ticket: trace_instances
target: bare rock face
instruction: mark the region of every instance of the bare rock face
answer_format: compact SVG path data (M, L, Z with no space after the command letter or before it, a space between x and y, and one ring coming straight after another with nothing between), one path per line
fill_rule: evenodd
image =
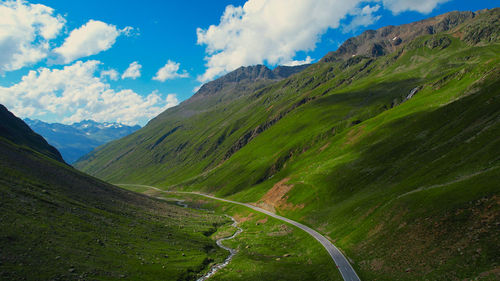
M259 82L257 81L279 80L284 79L305 69L310 65L306 64L305 65L293 66L277 66L273 71L264 65L243 66L213 81L204 84L194 96L194 97L211 95L216 93L223 88L230 84L241 84Z
M346 40L336 51L328 53L321 61L328 62L339 60L345 60L357 55L376 57L385 55L394 52L400 46L402 46L416 38L423 35L430 35L438 33L450 31L474 18L479 18L455 34L458 37L471 44L476 44L482 41L490 42L499 39L500 27L500 8L488 10L483 10L476 12L461 12L455 11L413 23L396 26L388 26L375 30L368 30L357 36ZM437 45L442 46L446 42L433 42Z

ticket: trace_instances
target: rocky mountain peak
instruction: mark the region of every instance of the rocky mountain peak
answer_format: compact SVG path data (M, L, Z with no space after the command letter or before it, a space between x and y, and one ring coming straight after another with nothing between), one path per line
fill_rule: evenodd
M273 70L269 69L267 66L259 64L260 65L247 66L243 66L213 81L207 83L203 85L193 97L195 99L200 96L205 96L213 94L230 84L234 84L253 83L258 81L275 80L280 80L288 77L305 69L309 64L294 66L278 66Z
M427 19L407 24L396 26L388 26L375 30L368 30L355 37L348 39L339 47L337 51L331 52L321 59L326 62L342 59L347 59L354 56L360 55L374 57L382 56L395 51L401 45L403 45L419 36L449 31L458 26L482 14L491 14L491 17L498 19L499 8L490 10L483 10L476 12L465 11L463 12L455 11L451 12Z

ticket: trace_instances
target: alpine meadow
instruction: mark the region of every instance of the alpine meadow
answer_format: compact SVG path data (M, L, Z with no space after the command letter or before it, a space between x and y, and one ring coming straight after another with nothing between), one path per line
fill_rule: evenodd
M140 18L149 25L133 27L104 26L98 51L88 40L104 22L92 21L70 32L60 47L47 51L47 66L31 71L17 84L0 84L0 242L0 280L408 280L500 280L500 8L484 8L476 11L452 10L454 1L409 1L420 8L406 8L404 1L354 1L337 26L327 25L314 38L320 52L328 40L338 40L325 30L339 29L338 34L357 33L321 54L321 59L296 60L295 54L312 54L314 48L295 47L293 64L272 57L287 56L286 49L306 37L299 31L282 46L262 22L255 25L250 16L269 17L283 24L287 10L273 14L260 12L281 1L250 1L228 4L219 24L196 30L198 47L206 45L205 72L193 77L196 68L170 61L155 73L149 74L147 60L119 54L119 60L127 61L123 75L99 62L113 59L99 53L128 39L139 50L141 37L149 36L147 26L161 26L161 18ZM176 87L193 78L202 83L185 100L171 93L164 97L155 87ZM372 27L378 21L402 20L411 10L424 16L440 6L449 10L412 22ZM39 9L46 6L10 0L0 5L0 17L12 9ZM54 45L43 28L32 47L40 51ZM68 64L82 54L97 56L92 63L79 61L60 69L49 69L52 64ZM0 74L6 71L7 79L16 63L0 56ZM55 17L53 11L37 12L60 21L61 26L72 24L67 15ZM287 22L310 30L319 21ZM123 87L143 87L152 93L145 97ZM46 140L31 129L22 119L53 138ZM116 34L108 47L104 47L105 35ZM55 138L65 154L61 155L50 140ZM87 123L101 126L91 136ZM81 126L79 133L70 133L70 124ZM2 44L2 23L0 19L0 49L11 50ZM298 0L288 5L310 5L310 1ZM276 46L265 58L263 46ZM224 67L218 65L230 54L234 55ZM70 5L61 4L56 13L63 13ZM49 27L45 17L35 26ZM81 51L69 47L81 41ZM135 9L139 16L149 10Z

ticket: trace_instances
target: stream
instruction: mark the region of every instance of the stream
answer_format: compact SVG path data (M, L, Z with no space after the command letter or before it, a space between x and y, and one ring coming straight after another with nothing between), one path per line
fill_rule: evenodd
M229 256L223 262L219 264L215 264L206 274L201 277L196 280L198 281L202 281L206 280L212 276L218 271L228 265L238 250L227 247L222 244L223 241L229 240L234 238L243 231L237 224L236 220L232 217L228 215L225 215L230 218L233 222L232 226L238 229L232 236L219 239L215 242L218 246L230 252ZM189 207L188 206L184 200L175 199L176 204L185 208ZM166 198L156 197L160 199L164 200ZM209 211L208 209L204 211ZM205 209L200 209L203 210Z
M240 227L237 226L237 222L236 221L233 217L226 215L227 216L232 219L233 223L232 226L236 228L237 228L237 230L233 235L229 237L223 238L217 240L216 243L218 246L230 252L230 254L222 263L214 265L205 275L197 279L197 281L202 281L206 280L212 276L219 270L227 266L237 252L237 251L238 250L227 247L222 244L223 241L229 240L234 238L243 231Z

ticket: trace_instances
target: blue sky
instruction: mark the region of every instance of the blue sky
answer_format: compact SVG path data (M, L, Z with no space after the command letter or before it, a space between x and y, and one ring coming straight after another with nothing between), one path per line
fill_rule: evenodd
M466 1L452 0L386 0L362 1L316 0L182 1L72 0L0 1L0 51L0 102L20 117L28 117L50 122L72 123L85 119L143 125L154 116L190 97L200 85L240 66L262 63L272 67L278 64L298 64L302 62L315 62L330 51L336 50L343 41L368 29L411 22L454 10L476 10L495 7L493 0ZM132 63L132 68L124 75Z

